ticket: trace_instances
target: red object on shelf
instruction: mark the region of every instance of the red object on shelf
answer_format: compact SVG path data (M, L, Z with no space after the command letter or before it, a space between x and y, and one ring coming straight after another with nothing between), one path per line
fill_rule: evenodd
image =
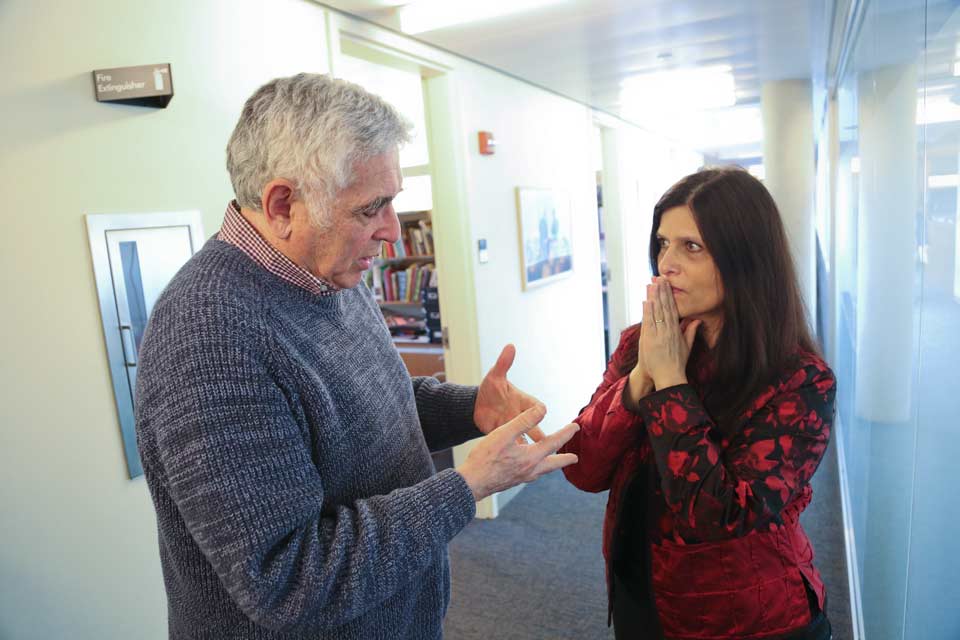
M493 155L495 151L496 142L494 138L493 133L485 131L479 131L479 152L483 155Z

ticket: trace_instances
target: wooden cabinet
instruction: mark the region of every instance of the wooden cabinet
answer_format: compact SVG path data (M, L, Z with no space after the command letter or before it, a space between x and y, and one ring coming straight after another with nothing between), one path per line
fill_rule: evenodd
M396 342L397 349L411 376L429 376L436 377L442 381L445 377L444 370L444 355L443 348L437 344L410 343Z

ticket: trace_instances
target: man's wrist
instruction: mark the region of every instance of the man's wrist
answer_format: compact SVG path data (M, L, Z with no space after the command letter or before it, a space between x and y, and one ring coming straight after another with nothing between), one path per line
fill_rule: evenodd
M470 490L476 503L485 498L484 490L480 485L479 481L472 473L467 464L465 464L455 469L463 478L467 486Z

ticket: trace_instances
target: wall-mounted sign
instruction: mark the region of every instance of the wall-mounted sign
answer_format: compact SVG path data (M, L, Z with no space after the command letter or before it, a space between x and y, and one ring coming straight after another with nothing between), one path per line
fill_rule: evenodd
M157 64L98 70L93 71L93 76L96 100L102 102L113 102L143 106L165 108L173 96L172 74L170 64Z

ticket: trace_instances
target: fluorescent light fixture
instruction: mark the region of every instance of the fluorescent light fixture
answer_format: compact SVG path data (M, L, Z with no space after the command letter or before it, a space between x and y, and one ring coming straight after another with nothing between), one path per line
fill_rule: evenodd
M855 156L850 159L850 169L851 173L855 174L859 174L861 169L861 165L859 156Z
M672 113L651 115L652 114L623 113L622 117L662 136L681 143L686 147L704 152L719 150L724 157L730 157L737 152L746 150L746 158L762 155L763 128L761 112L758 105L749 105L740 107L694 112L677 111Z
M565 3L569 0L416 0L397 8L402 32L410 34L421 33L472 22L514 14L546 6Z
M946 174L942 175L932 175L928 176L928 188L955 188L960 187L960 175L956 174Z
M627 112L644 114L688 112L730 107L736 104L735 85L732 69L728 64L711 66L670 69L628 77L621 84L620 103Z
M706 151L728 147L740 147L762 141L762 120L760 110L756 105L736 107L735 84L731 67L727 64L702 67L670 69L629 77L621 83L620 102L620 117L695 149Z
M948 95L938 95L934 96L928 96L925 101L922 97L918 101L916 123L920 125L929 124L960 121L960 105L952 101Z

